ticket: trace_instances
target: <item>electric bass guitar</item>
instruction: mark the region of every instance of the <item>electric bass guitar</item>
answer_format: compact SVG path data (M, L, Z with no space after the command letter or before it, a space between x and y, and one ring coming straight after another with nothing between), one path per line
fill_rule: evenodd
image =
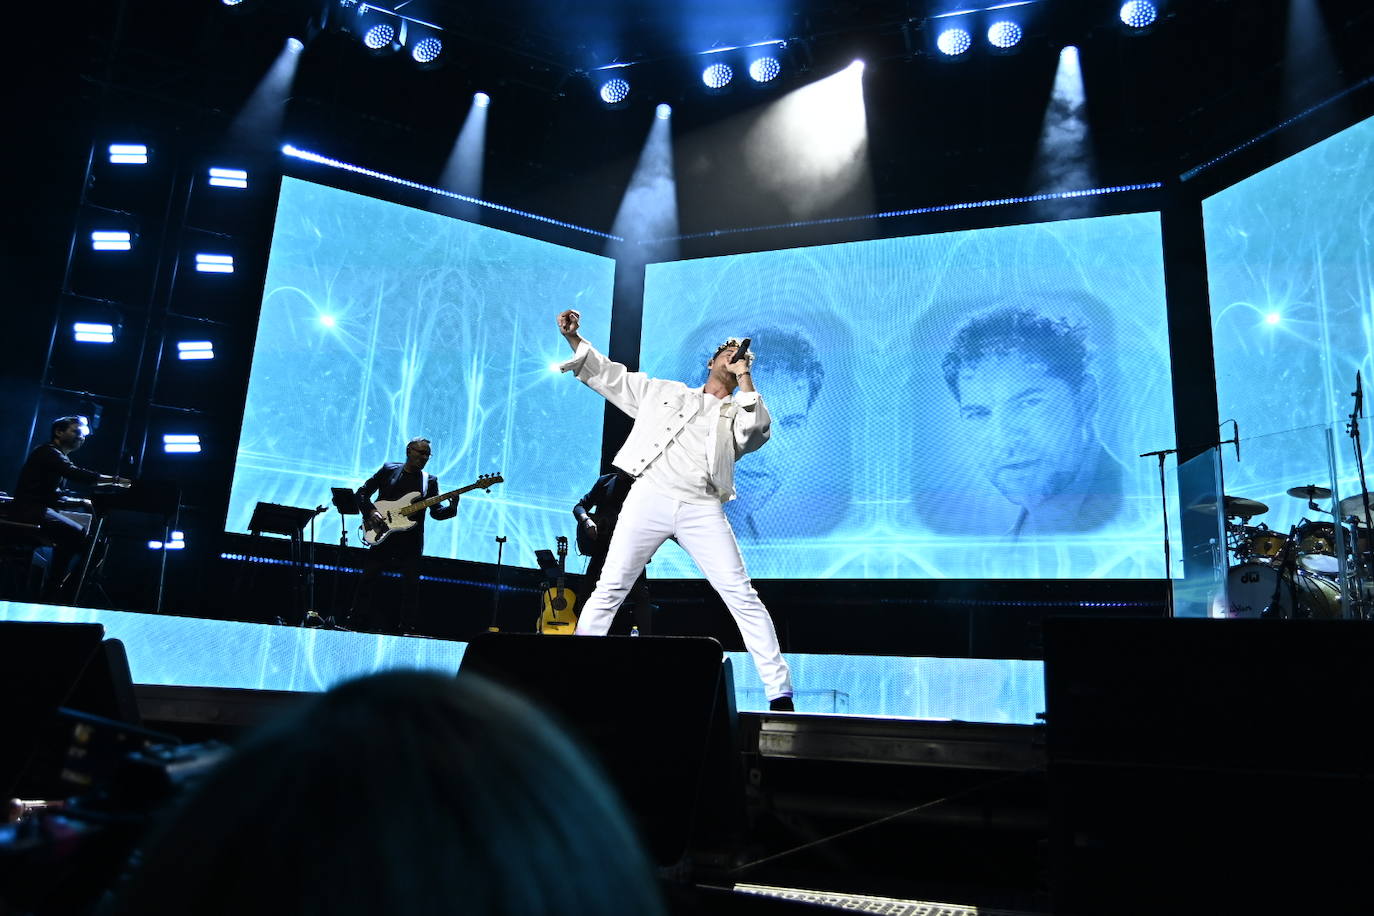
M572 635L576 629L577 618L574 612L576 597L574 593L565 587L565 561L568 551L568 539L564 536L557 536L558 573L555 586L547 590L543 597L543 609L537 624L537 632L546 635Z
M417 523L418 518L430 507L460 494L476 489L488 490L491 486L504 482L500 474L481 475L475 482L463 487L425 499L421 499L421 494L413 491L395 500L378 500L372 505L382 518L380 522L370 521L369 512L363 510L362 540L367 547L375 547L394 534L412 529Z

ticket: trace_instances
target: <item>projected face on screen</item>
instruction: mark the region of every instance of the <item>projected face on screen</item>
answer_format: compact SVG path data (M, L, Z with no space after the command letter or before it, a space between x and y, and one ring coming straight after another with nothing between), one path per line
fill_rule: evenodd
M499 473L504 484L464 495L457 519L426 525L425 552L432 555L494 563L498 535L510 541L502 562L533 566L533 550L553 547L555 536L565 533L586 472L599 466L603 406L550 367L566 358L566 346L552 329L550 301L575 305L587 316L588 336L604 349L613 279L612 260L451 218L287 177L282 185L227 520L228 531L245 531L256 502L308 507L330 503L332 486L355 489L387 462L409 461L440 482L441 493L471 484L482 475ZM317 540L339 543L340 517L332 512L316 524ZM431 442L429 458L406 446L418 436Z
M1119 466L1106 457L1092 426L1097 404L1097 384L1089 372L1085 329L1065 319L1055 319L1027 308L1003 307L978 316L960 327L943 362L944 378L957 405L962 436L980 470L1006 500L1021 509L1013 534L1079 532L1095 529L1111 518L1120 504Z
M647 269L641 364L650 374L700 380L700 356L689 374L677 347L694 354L729 334L753 336L755 382L773 418L772 440L736 466L739 498L725 506L755 577L914 578L1160 577L1162 570L1158 469L1136 455L1173 444L1172 400L1158 216L1142 214L788 250L652 265ZM669 549L655 558L655 576L696 576L686 557Z

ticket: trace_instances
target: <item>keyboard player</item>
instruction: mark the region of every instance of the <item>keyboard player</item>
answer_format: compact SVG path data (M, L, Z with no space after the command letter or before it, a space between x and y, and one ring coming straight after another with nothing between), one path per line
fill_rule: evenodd
M50 601L63 597L60 590L75 559L81 555L87 530L79 523L61 514L57 509L63 505L62 484L64 480L81 483L127 487L132 483L126 478L102 474L77 466L68 456L82 446L90 432L84 417L66 416L52 422L50 440L36 447L28 456L20 472L9 514L14 520L39 525L43 534L54 542L52 561L44 587L43 600Z

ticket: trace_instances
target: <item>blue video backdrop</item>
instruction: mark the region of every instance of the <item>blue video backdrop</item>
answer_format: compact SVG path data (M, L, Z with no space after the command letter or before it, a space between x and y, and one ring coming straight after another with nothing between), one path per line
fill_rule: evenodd
M726 506L753 576L772 578L1156 578L1164 575L1158 465L1139 453L1173 447L1174 431L1160 226L1157 214L1135 214L776 251L649 265L646 276L641 365L648 373L699 384L715 344L730 335L751 336L757 359L753 375L773 418L773 439L737 466L739 498ZM649 569L657 578L698 576L686 553L668 544ZM603 332L607 321L584 313L582 326Z
M1271 510L1252 521L1283 532L1303 518L1330 521L1331 517L1286 494L1287 488L1332 484L1325 431L1332 428L1339 495L1356 495L1360 490L1351 445L1342 428L1352 409L1357 370L1368 386L1374 367L1374 119L1368 119L1209 198L1203 205L1220 418L1236 418L1244 444L1239 464L1228 449L1223 454L1227 494L1264 501ZM1362 428L1367 464L1373 430Z
M426 524L426 554L495 563L495 536L509 537L503 562L533 568L533 549L553 547L555 535L570 533L570 509L599 471L603 405L550 367L568 355L553 320L561 307L604 313L612 298L614 263L610 259L287 176L282 185L226 526L229 531L245 532L257 501L311 508L330 503L331 487L356 488L385 462L404 460L406 441L419 435L431 439L433 454L427 469L446 491L471 483L482 473L502 473L505 484L463 496L456 520ZM338 543L341 519L332 509L318 520L314 537L322 542ZM589 340L605 349L607 327L588 327Z

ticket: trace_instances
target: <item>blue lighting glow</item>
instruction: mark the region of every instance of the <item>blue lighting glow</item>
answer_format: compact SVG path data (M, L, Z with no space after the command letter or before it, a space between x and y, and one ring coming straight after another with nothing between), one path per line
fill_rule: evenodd
M999 49L1009 49L1021 42L1023 31L1019 25L1009 20L1003 20L994 23L988 28L987 39L990 44Z
M302 52L305 46L303 41L295 37L287 38L286 47L291 54L298 54Z
M162 541L152 540L147 542L148 549L157 550L161 549L174 550L185 549L185 543L184 533L179 531L171 531L169 542L166 542L165 549Z
M234 261L233 256L201 253L197 253L196 258L196 270L201 272L230 274L234 272Z
M93 249L99 251L127 251L131 249L132 238L131 233L123 231L92 231L91 236Z
M163 434L163 448L165 453L198 453L202 451L199 436L195 434Z
M476 107L485 109L489 107L491 100L489 95L484 92L476 92L473 97L473 102Z
M435 62L443 52L443 43L439 38L428 36L415 43L411 51L411 56L414 61L421 64L426 64Z
M774 422L767 446L741 459L734 473L739 495L725 506L752 574L765 579L1160 578L1162 529L1156 469L1135 458L1139 441L1172 441L1173 423L1160 222L1157 213L1139 213L663 262L646 266L639 369L653 376L691 381L701 378L697 354L717 336L723 308L738 326L749 328L760 358L755 374ZM994 384L974 377L994 364L976 335L1029 334L1032 326L1059 340L1042 344L1070 350L1092 384L1038 405L1059 419L1038 446L1022 420L992 419L989 404L1026 388L1020 381ZM1093 529L1088 538L1063 516L1030 525L1041 503L1009 478L1003 448L1052 455L1061 479L1094 476L1082 491L1060 490ZM654 576L666 579L700 577L686 553L669 544L653 558ZM889 380L889 393L875 394L860 381L878 374ZM803 471L826 462L826 480L820 488ZM1016 330L999 322L1030 314L1035 320ZM962 368L953 385L943 372L952 360ZM1135 259L1124 284L1121 258ZM901 469L873 476L871 467Z
M109 161L114 164L137 164L142 165L148 163L148 150L145 144L111 144L108 149Z
M114 328L111 324L78 322L72 324L74 341L85 343L113 344L114 340Z
M380 23L368 29L363 38L363 44L367 49L377 51L389 47L395 38L396 32L395 28L388 23Z
M670 118L672 114L672 107L666 103L660 103L656 108L656 117L662 120L666 120Z
M334 315L324 314L319 317L319 320L322 325L328 328L334 328L337 324L337 320Z
M763 83L771 81L780 75L781 66L778 60L772 56L762 56L752 61L749 66L749 75L756 83Z
M1156 21L1158 14L1155 4L1149 0L1130 0L1120 7L1119 18L1127 26L1134 29L1145 29Z
M208 182L211 186L238 189L246 189L248 185L248 174L245 170L210 167L208 171Z
M622 78L616 77L604 82L599 89L599 94L602 101L609 105L614 105L625 101L630 92L630 85L628 81Z
M463 642L177 616L178 606L169 613L153 614L0 601L0 620L103 624L106 636L124 643L133 682L145 685L300 692L321 691L354 678L399 667L436 671L451 676L461 665L467 644ZM1033 725L1045 706L1043 662L1033 660L785 654L797 682L796 704L799 711ZM729 652L735 683L735 702L741 711L765 711L769 704L746 653ZM289 560L221 552L223 561L283 568ZM422 575L422 579L491 589L491 583ZM501 585L501 594L535 595L534 590ZM318 561L316 571L333 572L332 565Z
M1270 325L1276 325L1280 323L1282 319L1282 315L1277 312L1271 312L1265 315L1265 322Z
M182 360L209 360L214 358L213 345L211 341L177 341L178 358Z
M724 88L729 85L733 78L733 69L729 64L722 62L717 62L706 67L702 73L702 82L710 89L716 90Z
M943 30L939 35L936 42L937 48L942 54L952 57L961 55L968 51L972 44L972 38L967 29L956 27Z
M358 486L417 433L432 438L435 458L426 470L439 476L442 491L461 486L482 473L501 472L505 485L464 499L461 522L426 525L425 549L430 555L484 562L493 561L491 532L498 529L516 545L552 544L563 518L598 473L604 403L570 377L544 371L570 354L556 334L537 340L526 332L549 319L548 301L569 302L584 313L584 335L603 348L609 326L615 271L613 259L286 175L273 231L239 443L213 452L237 457L226 525L229 531L244 531L257 501L299 506L332 486ZM285 454L276 444L293 429L317 425L321 403L329 403L330 425L357 445L342 449L333 435L316 437ZM518 432L557 418L565 435L529 438ZM533 565L532 550L505 551L505 563ZM321 524L315 535L323 543L339 541ZM321 324L326 314L338 318L335 331ZM417 311L418 302L443 303ZM548 481L566 471L554 490Z
M624 241L622 236L591 229L530 212L479 199L441 188L423 184L330 158L286 144L281 149L283 155L369 177L443 197L475 204L479 206L609 240Z

